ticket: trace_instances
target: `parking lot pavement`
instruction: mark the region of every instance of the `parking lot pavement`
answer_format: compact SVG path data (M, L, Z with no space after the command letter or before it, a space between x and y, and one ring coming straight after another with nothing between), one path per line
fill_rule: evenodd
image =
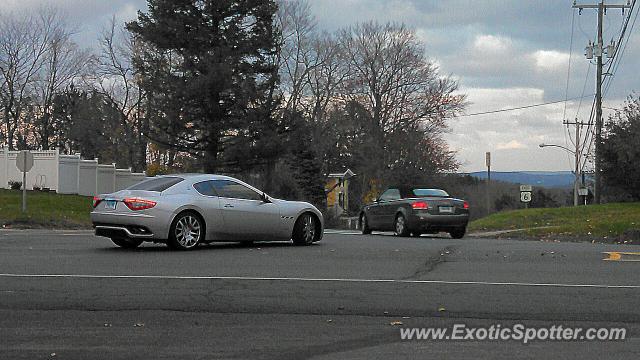
M108 239L93 237L87 232L0 231L0 340L0 352L12 358L42 358L55 353L57 358L177 358L266 358L379 358L420 356L474 358L483 354L497 358L518 354L536 357L551 350L566 357L596 358L614 353L623 358L636 358L640 352L638 337L640 278L628 275L638 271L639 261L604 261L607 252L631 252L632 246L577 243L551 243L468 238L457 241L446 237L399 238L386 235L365 236L342 233L327 233L323 241L311 247L295 247L288 244L259 243L249 246L232 243L207 245L189 252L175 252L160 244L147 244L133 251L115 248ZM623 342L536 343L530 346L512 342L450 342L400 341L398 320L404 326L448 326L459 322L485 325L521 322L539 326L551 323L574 324L580 327L622 325L630 330L628 339Z

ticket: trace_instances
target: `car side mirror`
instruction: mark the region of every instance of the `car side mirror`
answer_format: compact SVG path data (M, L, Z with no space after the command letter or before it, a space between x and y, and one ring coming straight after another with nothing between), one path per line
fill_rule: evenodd
M261 196L261 200L265 203L271 203L271 201L267 195L265 194L267 193L262 193Z

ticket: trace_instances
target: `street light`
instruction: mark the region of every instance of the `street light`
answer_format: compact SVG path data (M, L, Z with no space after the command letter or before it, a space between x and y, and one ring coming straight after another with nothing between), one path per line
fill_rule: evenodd
M576 152L566 147L560 145L552 144L547 144L541 143L543 144L539 144L540 149L541 148L548 147L557 147L562 149L574 155L576 154Z
M556 147L564 150L568 152L573 155L575 159L574 182L574 206L578 206L578 198L579 194L578 190L579 176L580 156L580 152L572 150L564 146L555 144L546 144L542 143L538 146L541 148L548 147Z

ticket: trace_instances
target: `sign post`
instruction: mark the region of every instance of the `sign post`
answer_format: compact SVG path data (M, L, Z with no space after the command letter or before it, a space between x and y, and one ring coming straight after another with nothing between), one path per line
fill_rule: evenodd
M524 203L526 208L528 208L529 202L531 202L532 198L532 186L530 185L520 185L520 201Z
M584 205L587 205L587 200L588 192L589 194L588 188L583 185L582 186L578 188L578 195L583 197L584 201Z
M490 195L491 175L491 153L486 151L486 155L485 160L487 169L487 173L486 196L486 201L487 215L491 213L491 199Z
M32 153L26 150L23 150L18 153L16 160L16 166L23 174L22 186L23 190L22 203L22 213L26 212L27 207L26 200L26 175L28 171L30 171L33 166L34 162L34 158Z

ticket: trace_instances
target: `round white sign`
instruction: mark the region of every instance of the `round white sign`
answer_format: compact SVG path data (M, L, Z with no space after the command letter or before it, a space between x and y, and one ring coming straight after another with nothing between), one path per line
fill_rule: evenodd
M18 169L22 172L26 172L30 171L34 164L34 157L32 153L26 150L19 152L16 159L16 165Z

